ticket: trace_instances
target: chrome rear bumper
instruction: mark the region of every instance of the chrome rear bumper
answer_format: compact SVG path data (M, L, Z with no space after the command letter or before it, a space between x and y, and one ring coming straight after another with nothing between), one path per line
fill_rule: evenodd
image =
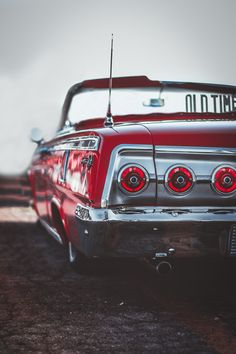
M78 219L85 221L100 222L164 222L170 222L178 220L182 222L187 221L200 222L223 221L231 221L236 222L236 208L201 208L197 207L189 208L162 208L146 207L142 208L134 207L125 207L110 209L101 208L99 209L85 207L78 204L75 213Z
M169 256L169 249L175 249L173 257L188 257L208 255L232 255L230 248L232 236L231 233L232 228L236 223L236 208L201 208L197 207L187 208L164 208L146 207L142 208L132 207L107 209L103 208L97 209L85 207L77 204L76 215L78 223L79 245L80 250L88 256L146 256L144 255L154 256L159 254Z

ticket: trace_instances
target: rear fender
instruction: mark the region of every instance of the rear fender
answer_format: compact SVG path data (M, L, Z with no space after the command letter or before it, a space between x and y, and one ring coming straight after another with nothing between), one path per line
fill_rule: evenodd
M66 239L67 239L68 231L67 223L66 222L65 215L62 208L60 201L57 198L53 197L51 201L51 206L50 210L52 225L55 225L56 220L54 219L53 210L53 206L55 206L60 216L61 221L64 229Z

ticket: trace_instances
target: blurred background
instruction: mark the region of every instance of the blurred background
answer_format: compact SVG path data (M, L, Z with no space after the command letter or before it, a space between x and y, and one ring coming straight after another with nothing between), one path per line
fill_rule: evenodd
M107 77L109 73L110 45L111 33L114 33L114 76L146 75L151 79L185 81L208 82L236 85L235 15L236 5L235 0L169 0L165 1L157 0L98 0L33 0L0 0L0 106L1 110L0 149L0 174L15 174L25 171L30 162L35 145L30 142L29 135L32 127L40 127L46 138L50 138L56 130L59 122L61 108L66 92L70 86L85 79Z

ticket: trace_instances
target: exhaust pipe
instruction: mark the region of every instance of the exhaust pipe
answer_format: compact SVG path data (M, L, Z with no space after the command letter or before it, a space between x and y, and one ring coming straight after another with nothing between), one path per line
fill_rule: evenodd
M159 263L158 263L156 267L156 271L160 274L164 275L167 274L173 270L173 269L172 265L168 262L167 261L163 261Z

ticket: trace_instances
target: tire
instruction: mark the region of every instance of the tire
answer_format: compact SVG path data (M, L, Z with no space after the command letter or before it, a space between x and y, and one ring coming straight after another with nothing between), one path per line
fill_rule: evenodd
M75 248L73 244L69 241L68 241L67 245L67 249L68 259L70 266L77 272L81 274L91 274L93 269L92 264L92 260L91 260L85 256Z
M69 241L68 240L67 249L68 259L69 263L73 270L82 275L86 275L99 276L104 275L110 272L111 268L111 260L109 263L107 260L100 258L89 258L87 257L73 246L73 244Z

